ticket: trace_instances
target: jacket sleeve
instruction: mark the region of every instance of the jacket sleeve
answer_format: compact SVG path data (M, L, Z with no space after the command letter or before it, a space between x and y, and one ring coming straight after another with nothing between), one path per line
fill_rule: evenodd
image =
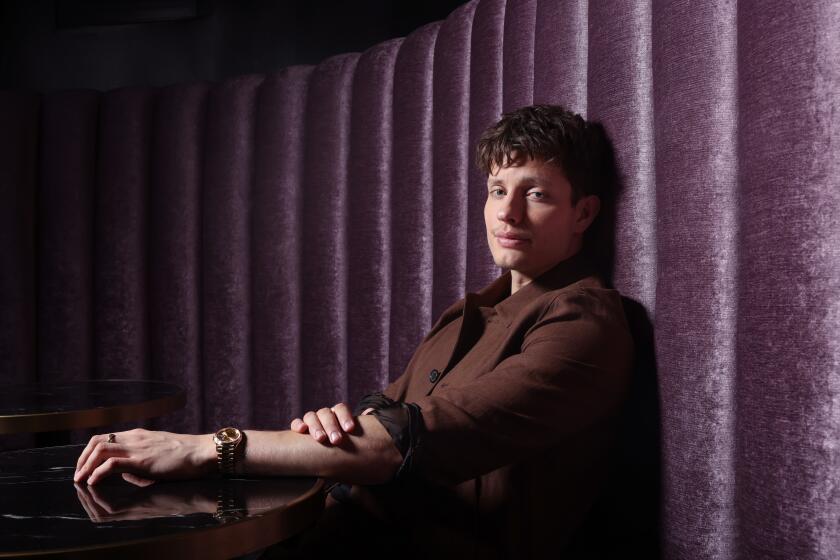
M418 447L423 428L420 407L414 403L407 403L395 401L382 393L378 392L363 397L354 411L354 415L358 415L368 408L373 408L371 414L375 416L387 431L402 456L403 460L395 475L394 480L400 481L406 478L413 470L413 460Z
M409 425L404 403L383 402L376 413L396 442L400 436L410 462L399 469L400 477L418 477L428 482L450 485L474 478L508 464L515 463L583 434L617 413L627 390L633 354L632 341L618 296L606 299L581 290L558 295L525 334L519 352L509 356L490 371L466 384L442 383L433 393L414 402L420 418L411 438L403 434Z
M632 341L618 296L607 298L596 296L585 289L556 296L542 315L526 332L519 351L500 362L494 369L469 383L458 385L452 383L439 387L430 395L416 401L422 413L423 428L411 472L427 481L443 484L455 484L519 461L578 436L617 413L627 390L632 361Z

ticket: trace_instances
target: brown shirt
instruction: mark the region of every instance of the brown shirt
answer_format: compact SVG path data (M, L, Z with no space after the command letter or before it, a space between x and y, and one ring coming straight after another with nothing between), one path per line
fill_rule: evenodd
M392 415L386 424L405 456L410 454L410 468L402 469L400 485L375 489L373 497L361 488L352 493L392 519L410 519L419 556L557 558L588 513L606 479L619 409L627 392L633 356L633 344L618 291L606 288L579 255L563 262L510 296L510 272L476 294L471 293L445 311L416 351L404 373L383 392L392 400L417 405L422 422L415 438L397 432L408 429L406 415Z

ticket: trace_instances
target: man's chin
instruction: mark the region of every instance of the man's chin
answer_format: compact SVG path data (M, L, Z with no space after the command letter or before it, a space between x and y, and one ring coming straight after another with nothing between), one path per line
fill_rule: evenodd
M520 259L504 258L494 258L495 265L501 268L507 270L514 270L518 268L516 267L521 265Z

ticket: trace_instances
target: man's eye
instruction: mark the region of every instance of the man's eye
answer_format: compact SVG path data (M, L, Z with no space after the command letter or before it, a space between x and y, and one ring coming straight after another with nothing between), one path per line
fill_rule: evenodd
M490 190L490 195L498 197L504 195L504 191L503 189L499 187L495 187Z
M537 200L541 200L545 198L546 197L545 193L538 191L530 191L527 196L528 196L533 199Z

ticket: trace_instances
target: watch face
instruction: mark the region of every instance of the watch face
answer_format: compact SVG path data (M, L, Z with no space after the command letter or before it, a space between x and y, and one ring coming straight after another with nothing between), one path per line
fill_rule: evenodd
M222 444L235 442L241 438L241 434L239 430L233 427L229 427L218 431L216 434L216 439Z

